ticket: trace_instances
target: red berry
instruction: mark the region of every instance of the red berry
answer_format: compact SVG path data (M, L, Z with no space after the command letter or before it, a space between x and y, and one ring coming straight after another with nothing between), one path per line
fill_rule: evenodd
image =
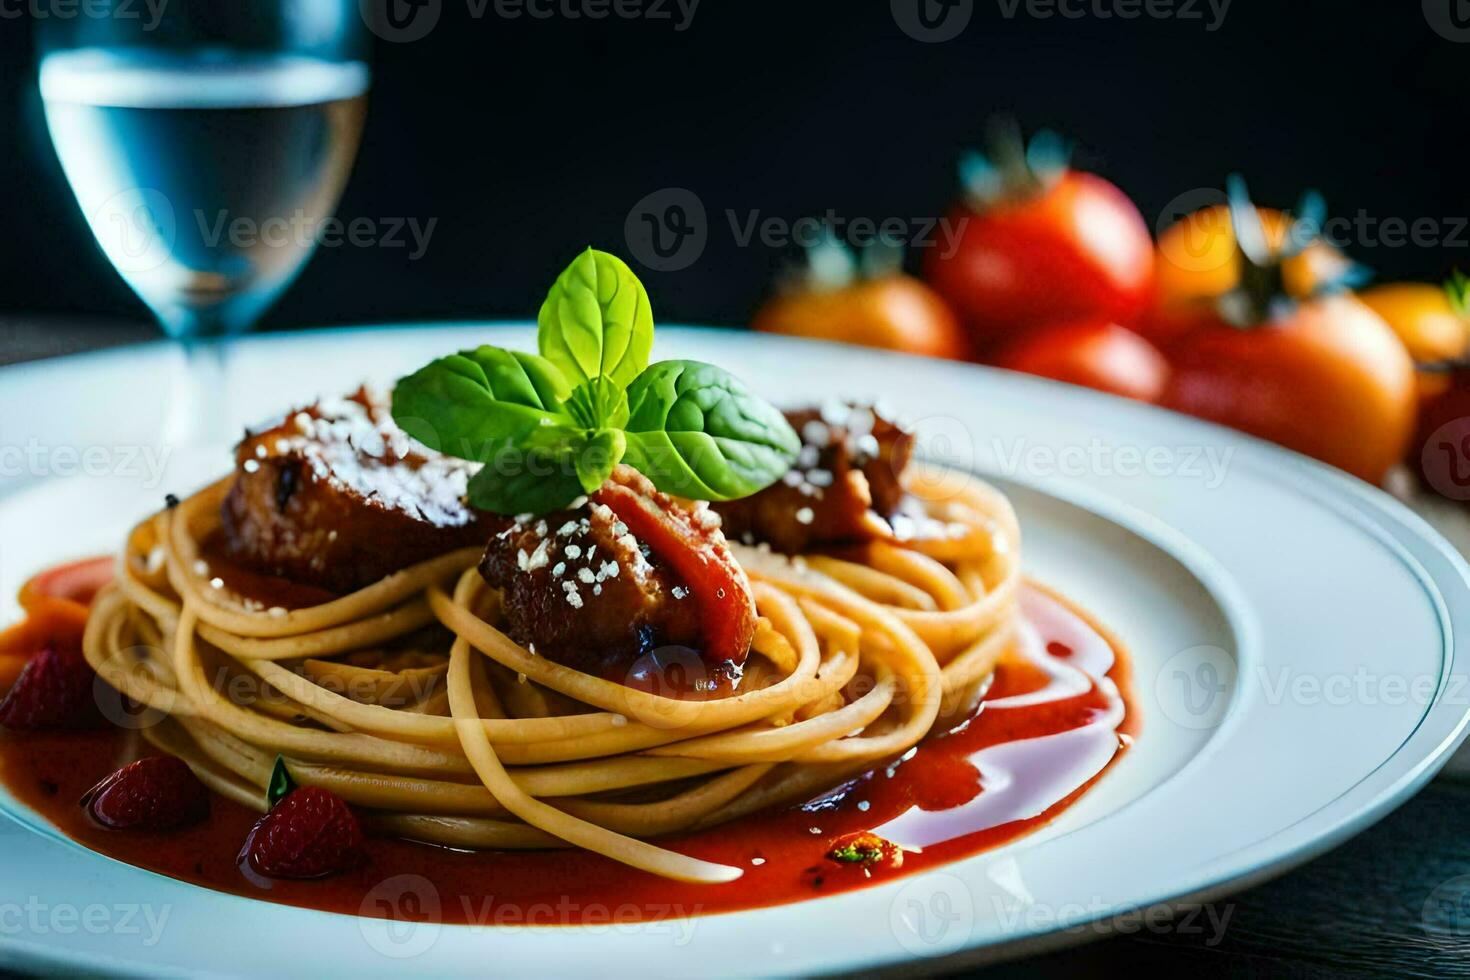
M0 705L0 726L15 730L31 730L56 727L75 727L96 722L98 714L93 694L95 674L79 652L59 650L48 645L29 660Z
M329 791L318 787L303 787L294 790L278 802L276 806L256 823L248 835L240 856L256 871L267 876L282 878L316 878L347 870L362 863L365 858L362 848L363 835L356 816L341 798Z
M207 789L184 762L172 756L153 756L136 761L118 770L101 781L83 797L83 803L100 823L114 829L165 830L197 822L209 814L209 799Z

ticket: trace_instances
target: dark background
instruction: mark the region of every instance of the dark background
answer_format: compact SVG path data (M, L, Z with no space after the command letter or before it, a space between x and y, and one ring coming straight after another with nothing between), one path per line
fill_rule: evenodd
M630 208L648 193L673 185L694 190L709 213L709 245L693 267L663 274L639 266L662 321L745 323L787 255L780 249L736 243L724 211L792 219L832 209L841 216L922 218L942 214L955 189L954 160L994 112L1012 112L1030 129L1048 125L1076 140L1078 162L1114 180L1137 201L1150 225L1181 192L1218 186L1231 169L1246 174L1257 202L1288 207L1304 187L1321 189L1335 215L1437 220L1442 237L1455 231L1454 215L1468 215L1463 135L1470 47L1437 34L1418 0L1233 0L1218 31L1203 0L1199 19L1037 19L1021 8L1008 19L999 0L977 0L966 31L945 43L920 43L900 30L886 0L702 0L687 31L668 20L589 20L471 17L464 0L443 0L442 17L423 41L377 44L371 108L360 158L337 214L343 217L439 219L423 257L410 262L407 248L341 246L320 251L264 323L269 327L417 318L532 317L545 287L578 248L590 243L628 255L622 229ZM0 160L1 316L41 313L145 318L145 311L95 249L45 136L33 79L28 18L0 19L0 117L15 130ZM1440 247L1354 247L1354 256L1389 277L1436 279L1466 252L1464 231Z
M653 294L660 320L743 324L788 253L734 241L725 211L792 219L831 210L844 217L923 219L940 215L955 191L954 160L994 112L1014 113L1029 129L1049 125L1076 140L1078 163L1111 178L1135 199L1152 226L1181 194L1218 185L1232 169L1247 175L1258 203L1288 207L1305 187L1319 188L1334 213L1371 221L1432 219L1444 241L1430 247L1355 243L1350 252L1388 278L1435 279L1470 256L1459 220L1470 213L1464 152L1470 49L1431 28L1465 0L1233 0L1218 31L1199 19L1006 18L999 0L975 0L970 26L951 42L923 44L901 31L886 0L701 0L688 31L655 20L471 19L464 0L444 0L441 21L423 41L378 44L370 114L358 165L337 213L343 218L438 220L425 255L411 262L405 248L323 248L266 320L266 328L414 318L531 317L553 275L586 243L629 255L623 225L635 203L664 187L692 189L709 215L708 247L690 268L661 274L633 263ZM1379 826L1300 871L1225 901L1233 919L1218 946L1180 928L1117 939L1000 968L995 977L1136 976L1139 966L1203 976L1436 976L1467 972L1470 925L1434 919L1428 898L1470 870L1470 788L1441 779ZM29 19L0 17L0 124L9 136L0 157L0 362L151 334L144 310L94 246L48 144L34 87Z

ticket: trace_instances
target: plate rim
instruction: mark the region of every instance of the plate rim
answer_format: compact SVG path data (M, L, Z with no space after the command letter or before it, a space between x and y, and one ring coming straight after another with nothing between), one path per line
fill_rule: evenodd
M1382 761L1320 807L1258 840L1213 857L1193 879L1156 903L1184 905L1286 872L1333 847L1382 818L1432 777L1470 730L1470 706L1455 712L1446 702L1447 683L1468 656L1456 652L1453 612L1470 615L1470 563L1419 516L1385 493L1321 463L1223 427L1088 391L985 367L882 352L867 352L985 373L1005 373L1007 383L1035 389L1032 397L1096 407L1105 402L1117 425L1134 435L1160 426L1210 437L1240 449L1230 465L1246 465L1258 475L1333 511L1337 517L1366 532L1407 566L1434 606L1442 637L1440 680L1410 733ZM858 968L883 969L907 962L931 968L989 956L998 948L1024 955L1098 938L1099 931L1075 936L1070 927L1110 920L1123 910L1106 910L1014 936L986 936L942 957L916 957L897 949L889 959L825 957L821 972ZM377 334L383 338L413 333L474 328L528 328L528 320L454 320L334 326L233 338L229 344L255 347L333 336ZM1190 546L1190 558L1212 556L1185 534L1131 503L1089 486L1080 495L1063 491L1061 482L1006 473L994 475L1061 499L1117 523L1111 511L1097 507L1100 500L1135 512ZM59 371L81 362L125 356L147 356L171 345L158 340L5 366L0 376L41 365ZM38 962L104 964L111 969L138 965L133 961L99 960L76 950L77 958L55 956L61 949L6 938L0 941L0 961L30 950ZM1225 570L1206 578L1199 566L1131 520L1121 526L1161 548L1203 582L1216 597L1216 583L1231 578ZM750 332L734 328L671 325L662 329L677 333L750 339ZM5 811L1 811L28 829L94 856L101 856L51 827L49 834ZM763 338L794 347L821 349L832 345L807 339ZM7 504L30 488L0 486L0 503ZM1299 829L1338 809L1328 823L1303 836ZM1249 648L1233 615L1228 617L1242 650ZM1392 768L1400 769L1383 785L1369 787ZM864 891L877 892L898 886L902 880ZM1442 562L1440 570L1430 569L1424 558ZM746 913L737 912L704 918L726 919ZM1452 605L1446 586L1460 593ZM1230 615L1236 603L1218 603ZM1100 819L1112 819L1134 801ZM1308 494L1304 488L1330 490L1323 494ZM1198 752L1184 768L1199 762ZM1415 758L1404 761L1412 746Z

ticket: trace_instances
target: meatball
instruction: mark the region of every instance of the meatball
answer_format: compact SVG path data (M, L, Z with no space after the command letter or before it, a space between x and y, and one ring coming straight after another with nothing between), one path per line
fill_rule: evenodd
M413 442L392 422L387 406L360 391L346 399L316 403L263 430L248 434L236 449L236 477L220 508L225 554L248 569L341 594L367 586L393 572L459 548L483 543L490 530L489 516L471 509L463 499L474 464L439 455Z
M533 652L586 672L620 678L634 662L662 647L677 646L698 650L712 667L743 662L754 633L754 605L746 579L726 547L715 516L701 505L688 509L654 490L644 477L621 466L610 482L590 498L578 498L570 508L542 516L510 519L492 536L479 569L487 582L500 590L506 633Z
M793 555L819 547L854 543L884 534L884 522L900 513L907 503L901 477L913 453L913 436L869 407L835 403L786 412L787 418L803 441L796 464L780 481L750 497L715 504L729 538L749 543L765 542L778 551Z

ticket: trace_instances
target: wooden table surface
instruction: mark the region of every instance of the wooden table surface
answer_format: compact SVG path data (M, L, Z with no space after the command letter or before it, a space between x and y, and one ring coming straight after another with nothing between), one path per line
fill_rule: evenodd
M1332 852L1274 880L1214 904L1213 914L1127 935L1108 936L1071 949L979 971L988 977L1040 980L1134 975L1150 967L1195 980L1217 977L1439 977L1470 976L1470 781L1441 777L1380 823ZM157 334L146 324L0 317L0 364L150 339Z
M1168 927L1109 938L1054 954L1031 958L983 971L985 977L1040 980L1141 975L1149 967L1193 980L1221 977L1470 977L1470 784L1441 777L1377 825L1333 851L1281 877L1216 903L1213 915L1177 920Z

